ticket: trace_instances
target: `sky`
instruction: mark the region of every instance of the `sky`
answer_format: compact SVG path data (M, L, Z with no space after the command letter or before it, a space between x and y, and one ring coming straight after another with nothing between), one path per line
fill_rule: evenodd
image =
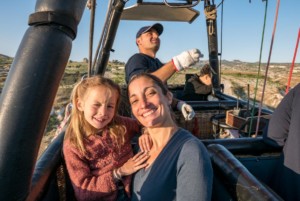
M262 39L263 43L261 58L262 62L267 62L271 51L270 62L278 63L283 62L291 63L293 60L300 23L300 0L281 0L279 6L279 10L272 50L271 48L272 35L274 28L276 9L278 0L269 0L267 13L266 26L263 38L263 29L266 2L262 0L224 0L223 15L223 20L221 20L221 6L218 7L217 23L219 52L222 52L222 58L230 61L235 60L239 60L247 62L259 62ZM203 60L208 60L208 49L206 27L204 11L203 12L204 4L202 0L194 9L198 10L201 14L191 24L184 22L161 22L164 27L164 31L161 36L161 46L159 51L156 56L163 62L169 62L172 57L177 55L186 50L197 48L204 54ZM9 0L1 2L0 23L0 54L2 54L14 57L25 32L28 28L28 19L29 15L35 12L35 5L36 1L30 0ZM113 47L115 51L111 53L110 60L117 60L126 62L130 56L138 51L135 41L135 37L136 33L140 27L157 23L152 21L124 21L120 22ZM80 61L84 58L88 58L89 50L89 41L90 11L85 9L81 20L79 24L77 36L73 43L72 51L69 60ZM97 1L94 38L94 49L97 47L106 14L107 4L108 0ZM299 47L295 63L300 63L300 49ZM126 3L125 7L135 4L136 0L130 0ZM215 0L217 6L222 0Z

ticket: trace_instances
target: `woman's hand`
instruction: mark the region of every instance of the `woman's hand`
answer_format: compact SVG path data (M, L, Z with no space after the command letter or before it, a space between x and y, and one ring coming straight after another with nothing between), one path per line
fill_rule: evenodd
M148 164L146 162L149 157L149 156L148 152L143 152L143 151L138 153L127 161L124 165L116 170L118 175L122 176L120 177L130 175L134 173L140 169L146 167Z
M152 146L153 145L151 136L145 131L147 130L144 130L142 135L139 138L139 146L141 150L141 151L148 152L149 152Z

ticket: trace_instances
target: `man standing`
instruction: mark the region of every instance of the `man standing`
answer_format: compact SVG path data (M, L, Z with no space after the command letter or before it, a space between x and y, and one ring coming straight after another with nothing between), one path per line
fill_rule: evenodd
M276 168L274 168L273 172L274 176L271 177L270 186L277 193L285 200L289 201L292 200L300 200L300 154L300 123L300 84L297 84L294 88L289 91L284 97L272 114L271 118L269 123L267 132L263 133L263 138L266 143L276 147L283 147L283 151L280 158L280 162L276 164Z
M139 49L139 53L134 54L128 61L125 66L126 78L127 84L131 77L142 72L148 72L156 76L161 79L165 84L167 81L175 72L180 71L184 69L189 67L199 61L200 56L202 56L200 50L196 49L185 51L178 55L173 57L172 60L164 64L160 60L156 58L156 54L159 49L160 45L160 40L159 36L163 33L163 27L159 22L151 26L147 26L140 28L136 35L136 43ZM175 99L172 103L172 108L176 108L183 113L186 120L191 120L195 114L191 106L182 101Z

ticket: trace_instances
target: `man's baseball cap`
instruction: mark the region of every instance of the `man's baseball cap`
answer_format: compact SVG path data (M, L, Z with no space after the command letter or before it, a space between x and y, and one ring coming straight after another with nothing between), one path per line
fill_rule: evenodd
M139 38L142 34L147 32L152 28L156 30L159 35L161 35L163 31L163 27L160 23L156 23L151 26L145 26L139 29L139 30L136 35L136 38Z

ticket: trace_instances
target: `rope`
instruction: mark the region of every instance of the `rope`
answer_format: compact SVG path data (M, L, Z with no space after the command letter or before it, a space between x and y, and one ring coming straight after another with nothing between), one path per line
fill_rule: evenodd
M213 21L216 20L216 15L217 11L215 7L213 10L209 11L208 8L210 7L207 7L204 11L206 18L209 24L208 27L209 27L208 30L209 35L213 35L215 31L213 27Z
M259 126L261 113L263 100L264 99L264 95L266 83L268 72L271 56L272 52L273 44L274 41L276 28L278 16L278 12L279 8L280 0L277 0L276 13L274 24L272 36L271 42L269 55L267 64L265 74L265 76L263 88L261 100L259 110L258 117L257 121L256 130L254 137L256 137L258 133Z
M257 71L256 85L254 91L254 96L253 105L251 113L250 127L249 128L248 135L249 137L252 131L252 128L253 120L255 109L254 107L256 103L256 98L258 86L260 72L261 66L261 62L262 54L264 39L265 31L266 21L268 6L268 0L266 1L265 10L264 21L262 34L261 43L260 51L259 62L258 73Z
M294 54L293 60L291 66L289 74L289 77L286 90L285 93L287 94L289 92L291 79L292 78L292 74L294 66L297 53L299 43L300 33L300 27L298 31L298 36L295 49Z
M215 20L216 18L216 9L212 10L213 11L208 11L206 8L204 11L207 19L210 20Z

